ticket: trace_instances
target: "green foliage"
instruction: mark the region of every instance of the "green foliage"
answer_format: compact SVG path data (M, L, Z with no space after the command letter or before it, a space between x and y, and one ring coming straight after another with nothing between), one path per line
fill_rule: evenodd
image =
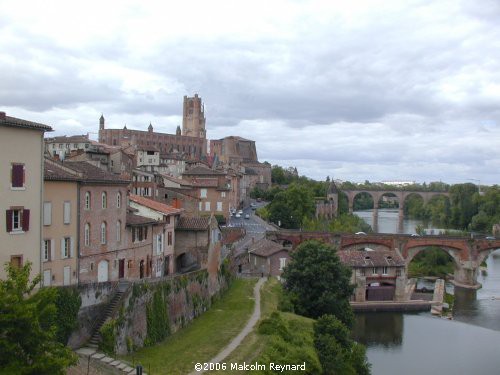
M216 219L218 224L220 225L224 225L226 224L226 220L224 216L225 215L220 214L216 214L214 215Z
M101 340L99 344L99 349L105 353L111 355L115 354L116 332L116 327L117 325L115 319L109 319L102 325L99 331L101 335Z
M77 357L73 352L57 340L57 310L56 305L57 293L54 288L42 288L34 293L34 289L40 281L40 276L35 277L33 281L29 280L31 268L31 263L27 262L25 266L19 269L13 267L8 264L4 265L7 275L7 280L0 280L0 373L5 374L65 374L68 367L77 363Z
M286 190L277 194L269 205L269 218L272 222L276 223L280 222L283 228L299 228L301 225L304 217L312 216L315 211L315 205L314 198L311 191L302 185L297 184L293 184Z
M266 371L258 371L259 374L275 374L268 366L270 362L285 364L299 364L306 363L306 370L305 374L321 374L321 367L315 350L313 344L312 330L309 324L304 324L303 318L299 318L293 315L285 319L282 313L273 312L269 318L263 320L259 326L259 333L264 335L269 336L269 341L263 351L257 359L257 363L266 364ZM296 374L298 371L288 371L284 370L282 374Z
M303 229L309 231L324 231L342 233L355 233L361 231L367 233L372 231L372 229L363 219L356 215L352 214L342 214L336 218L332 220L321 219L311 218L305 218L303 224Z
M163 340L170 334L170 329L169 318L167 308L167 302L161 289L156 289L153 295L152 301L146 306L147 324L147 334L145 342L145 346L150 346Z
M265 220L269 220L270 215L268 209L264 206L265 207L261 207L257 209L256 209L255 213L260 217Z
M453 274L454 270L454 261L448 254L441 249L436 247L430 247L425 249L415 256L409 265L408 272L410 277L435 276L444 278L448 274Z
M478 189L476 185L469 183L454 185L450 188L451 208L451 214L450 223L452 227L459 229L464 229L468 228L473 216L478 213L477 201L473 196L478 193Z
M81 304L81 299L80 294L76 288L68 287L56 288L56 298L55 303L57 310L57 319L56 317L57 330L56 334L58 341L65 345L68 341L71 332L77 327L78 321L78 314Z
M349 303L349 299L353 292L354 288L350 283L351 270L340 262L335 250L332 246L316 241L305 241L291 254L291 261L284 271L283 276L285 280L285 290L289 295L295 310L298 314L314 318L327 314L332 314L349 327L353 325L353 313Z
M364 346L353 341L350 337L350 330L339 320L331 315L324 315L318 319L314 326L314 344L323 370L323 374L342 374L365 375L370 374L370 365L367 361L366 354L366 350Z

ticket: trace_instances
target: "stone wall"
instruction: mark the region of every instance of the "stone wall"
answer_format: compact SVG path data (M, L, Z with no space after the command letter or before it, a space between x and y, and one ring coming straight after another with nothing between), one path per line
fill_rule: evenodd
M115 344L114 351L119 354L125 354L143 346L152 345L185 326L195 318L210 308L212 302L221 292L227 288L230 276L224 264L220 271L215 274L210 273L206 270L200 270L191 273L153 281L135 282L124 298L116 315L111 322L114 326L114 340Z

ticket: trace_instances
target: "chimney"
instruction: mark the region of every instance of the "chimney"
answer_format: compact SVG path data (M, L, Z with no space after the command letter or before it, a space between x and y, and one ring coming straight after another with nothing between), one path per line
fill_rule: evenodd
M0 113L0 120L5 121L6 119L6 113L2 111Z

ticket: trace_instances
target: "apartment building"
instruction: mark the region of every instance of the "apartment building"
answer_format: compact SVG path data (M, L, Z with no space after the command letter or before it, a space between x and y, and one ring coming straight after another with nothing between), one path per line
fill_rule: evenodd
M44 132L52 130L50 126L9 116L4 112L0 112L0 181L0 210L4 213L0 215L0 265L0 278L5 279L7 275L4 269L4 264L9 263L18 267L22 266L28 262L32 262L32 276L41 273L41 261L40 246L42 239L42 226L43 174Z
M43 286L61 286L78 284L78 203L79 185L82 175L58 162L46 158L44 165L44 183L41 254L43 282Z

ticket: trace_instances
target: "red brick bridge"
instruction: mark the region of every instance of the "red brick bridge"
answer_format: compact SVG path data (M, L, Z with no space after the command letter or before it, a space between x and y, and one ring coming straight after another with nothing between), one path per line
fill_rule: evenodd
M480 264L486 259L489 254L500 247L500 239L441 236L416 236L401 234L359 234L361 235L321 232L310 232L287 230L265 232L267 238L281 243L285 245L291 245L293 249L304 241L314 239L333 245L342 250L360 250L367 248L374 250L389 250L398 251L404 259L407 267L416 255L432 246L440 248L451 256L454 262L454 281L455 285L467 288L480 288L477 277Z

